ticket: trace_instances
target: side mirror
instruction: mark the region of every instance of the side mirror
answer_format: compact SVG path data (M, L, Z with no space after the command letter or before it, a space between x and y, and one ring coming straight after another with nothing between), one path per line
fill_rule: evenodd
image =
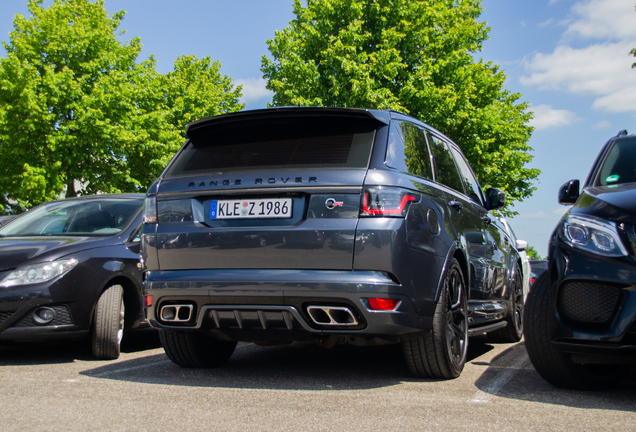
M505 205L505 193L502 191L495 188L489 188L485 193L486 204L485 208L488 210L493 210L501 208Z
M516 247L517 251L521 252L526 250L528 248L528 244L527 241L523 240L516 240Z
M562 205L573 205L577 200L579 198L580 192L579 193L580 184L579 180L571 180L567 182L560 187L558 195L558 203Z

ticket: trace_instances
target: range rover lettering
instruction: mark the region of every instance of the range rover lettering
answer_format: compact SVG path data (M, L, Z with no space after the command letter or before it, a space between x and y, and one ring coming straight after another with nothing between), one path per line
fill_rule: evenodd
M145 305L150 324L159 329L163 346L170 360L183 367L214 367L230 359L237 342L278 343L313 340L329 347L339 343L363 344L401 343L408 368L417 376L448 379L459 376L465 363L469 335L487 332L493 341L514 342L521 338L523 303L521 263L513 243L490 210L502 207L505 194L493 188L483 193L459 147L441 133L415 119L396 112L355 109L294 107L240 112L202 119L187 126L188 140L147 193L142 241Z

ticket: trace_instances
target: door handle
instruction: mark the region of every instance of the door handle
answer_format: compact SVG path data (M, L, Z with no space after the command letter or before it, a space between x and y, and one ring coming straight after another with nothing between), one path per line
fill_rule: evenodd
M451 200L448 204L455 209L458 213L462 211L463 206L461 202L455 200Z
M488 225L489 225L493 222L492 221L488 216L484 216L480 218L482 219L482 221L486 223Z

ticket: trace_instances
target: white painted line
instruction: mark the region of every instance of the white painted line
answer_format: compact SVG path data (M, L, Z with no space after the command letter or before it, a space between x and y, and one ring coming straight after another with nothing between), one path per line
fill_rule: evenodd
M520 358L516 359L512 364L506 367L505 371L500 374L490 383L481 390L477 391L471 401L475 403L484 403L489 401L490 397L497 394L512 378L519 370L525 368L529 361L527 354L524 350Z
M107 371L95 374L91 374L90 377L99 377L131 371L141 369L158 365L166 363L171 363L171 360L161 360L163 361L158 361L141 365L134 366L130 367Z

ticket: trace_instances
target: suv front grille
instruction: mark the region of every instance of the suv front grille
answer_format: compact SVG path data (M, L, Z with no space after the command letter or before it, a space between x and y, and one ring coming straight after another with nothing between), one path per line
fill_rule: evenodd
M606 324L610 322L614 316L619 304L621 295L621 289L616 287L592 282L569 282L562 287L559 293L557 301L557 307L561 316L569 320L582 323L597 324Z

